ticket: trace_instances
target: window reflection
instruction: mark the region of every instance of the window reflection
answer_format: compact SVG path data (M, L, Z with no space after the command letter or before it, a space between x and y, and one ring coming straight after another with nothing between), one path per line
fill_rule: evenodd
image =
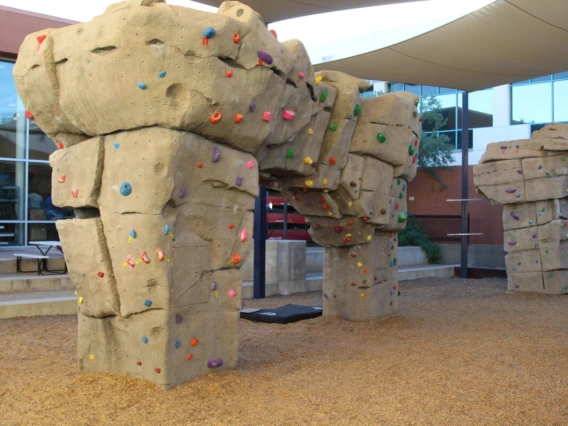
M25 206L24 199L24 185L25 163L20 161L0 161L0 221L9 220L24 220L24 210Z
M568 121L568 80L563 81L559 81L554 83L554 121L559 122Z
M521 86L514 86L512 89L512 120L521 123L547 123L552 121L552 83L540 83Z
M49 160L49 155L56 150L56 146L52 140L40 130L38 126L32 121L30 121L29 138L29 158L33 160Z
M25 137L26 119L24 115L24 108L18 96L12 75L13 63L4 61L0 61L0 157L9 158L17 158L21 159L25 158Z

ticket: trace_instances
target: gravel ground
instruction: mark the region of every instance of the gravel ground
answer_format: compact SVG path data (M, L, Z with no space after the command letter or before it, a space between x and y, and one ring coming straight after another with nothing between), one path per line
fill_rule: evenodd
M206 376L166 392L143 380L114 374L78 375L76 371L76 318L72 316L0 320L0 425L387 425L568 425L568 297L525 294L506 294L506 281L499 279L469 280L455 278L447 280L420 280L401 283L400 315L368 323L352 323L324 317L283 326L240 321L240 362L238 370ZM289 303L312 305L321 304L321 292L245 302L245 307L274 307Z

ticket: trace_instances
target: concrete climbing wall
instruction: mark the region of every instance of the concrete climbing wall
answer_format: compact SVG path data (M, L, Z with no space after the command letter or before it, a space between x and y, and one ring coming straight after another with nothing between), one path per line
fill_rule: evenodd
M554 294L568 293L568 197L568 167L565 162L568 157L568 125L553 123L533 133L532 139L490 144L479 165L474 168L474 182L480 193L495 203L505 204L503 215L504 243L509 291L518 291Z
M297 40L280 43L255 11L236 1L223 2L217 14L168 5L159 0L132 0L113 5L91 22L33 33L24 40L13 72L28 117L35 120L60 148L50 158L52 169L52 197L55 205L75 207L76 219L56 223L69 269L77 289L79 320L78 356L80 372L112 371L143 377L166 389L209 372L235 368L237 361L237 321L241 300L239 268L251 251L254 198L258 195L258 183L282 189L294 206L309 217L313 238L326 246L324 314L362 321L397 312L396 233L406 222L406 183L415 176L420 124L416 109L418 98L408 94L388 95L364 102L359 94L370 87L368 82L336 72L314 73L304 46Z

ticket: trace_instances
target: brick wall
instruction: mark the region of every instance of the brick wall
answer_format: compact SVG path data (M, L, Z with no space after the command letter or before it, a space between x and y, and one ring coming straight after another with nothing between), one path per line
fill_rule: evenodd
M419 215L461 215L461 202L447 202L446 199L461 199L461 167L451 167L446 170L437 171L441 181L436 180L419 169L416 177L408 186L408 213ZM471 236L469 242L473 244L503 245L502 205L493 205L486 199L479 201L470 201L468 209L470 217L470 233L483 233L483 236ZM469 198L484 198L477 193L473 183L473 167L469 166ZM410 197L414 197L414 201L410 201Z

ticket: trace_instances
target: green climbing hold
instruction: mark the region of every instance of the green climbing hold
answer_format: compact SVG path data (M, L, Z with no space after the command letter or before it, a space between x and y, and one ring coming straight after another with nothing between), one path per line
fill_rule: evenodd
M546 176L550 176L550 173L549 172L545 172Z
M329 130L334 132L338 130L339 127L338 124L331 124L328 126Z
M543 207L541 210L541 212L544 212L546 209Z
M399 199L402 199L403 198L403 194L401 191L399 194Z
M355 116L359 116L361 112L361 105L356 105L354 109L354 114Z
M397 258L393 258L393 265L396 266L397 264Z
M398 216L398 222L400 223L404 223L407 219L407 215L404 213L400 213Z
M322 91L324 92L321 92L319 100L320 103L324 103L326 100L328 96L328 92L326 91Z
M409 145L408 151L409 155L413 155L415 151L415 149L414 145Z
M401 183L401 181L399 177L397 180L397 185L400 185ZM391 188L392 190L392 185Z
M565 160L565 158L563 157L561 157L561 161L564 162Z
M381 133L378 133L377 135L377 139L380 143L384 143L386 141L386 137Z
M293 158L295 155L294 151L290 149L288 149L286 153L286 158Z

